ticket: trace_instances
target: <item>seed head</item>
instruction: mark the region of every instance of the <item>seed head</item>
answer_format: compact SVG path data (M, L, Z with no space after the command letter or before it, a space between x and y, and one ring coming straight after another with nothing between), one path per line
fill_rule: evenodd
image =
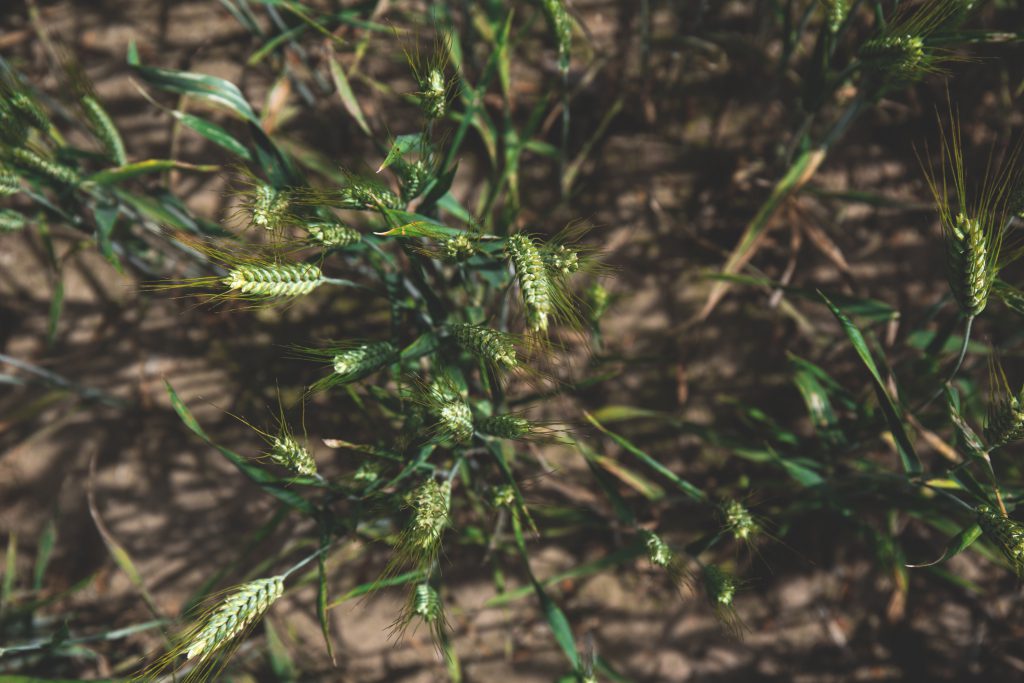
M299 263L290 264L240 265L232 269L222 282L228 289L253 298L288 298L302 296L310 293L325 281L319 267L311 264Z
M995 275L989 248L989 241L981 224L977 219L969 219L965 214L959 213L949 231L948 252L950 287L962 311L968 316L977 316L985 309Z
M993 357L990 361L989 372L990 376L989 403L984 432L985 438L990 448L995 449L1024 438L1024 405L1021 400L1024 396L1024 390L1019 394L1015 394L1010 387L1001 365Z
M747 508L738 501L729 499L722 507L722 513L725 520L725 526L737 540L747 542L760 531L759 526Z
M448 104L447 99L448 88L443 70L438 65L428 69L419 83L420 90L418 94L421 108L427 119L434 120L442 118L446 114Z
M368 180L352 176L348 185L338 191L338 204L341 208L357 210L382 210L386 209L397 210L405 208L405 202L400 197L390 190Z
M447 236L440 239L440 254L447 260L453 262L460 262L470 259L476 252L476 246L475 241L465 234L461 234L453 236Z
M980 505L976 508L977 522L983 532L1000 550L1010 563L1011 567L1018 577L1024 578L1024 526L1000 513L987 505Z
M421 158L411 162L399 161L394 164L399 176L401 187L401 197L406 204L419 196L425 188L433 172L433 168L429 159Z
M664 568L669 568L674 558L674 553L665 541L655 533L644 529L643 534L642 533L648 554L649 561L654 565Z
M41 131L45 131L49 129L50 123L48 118L43 110L27 92L20 91L10 93L7 102L11 109L28 125Z
M14 169L0 162L0 196L8 196L18 193L21 189L19 177Z
M570 63L572 36L572 25L570 16L563 0L542 0L542 4L557 41L558 47L560 69L567 71Z
M523 299L528 324L531 330L538 332L546 331L553 311L553 286L542 256L535 241L522 232L508 237L506 251L516 273Z
M22 230L26 226L26 221L24 215L17 211L12 209L0 209L0 233L5 232L13 232Z
M710 564L704 566L702 570L702 577L706 593L713 606L720 608L731 608L737 588L736 579L717 565Z
M413 598L412 609L412 613L419 617L427 623L431 623L441 618L441 605L440 598L437 591L428 583L421 583L416 586Z
M353 480L370 484L376 482L380 477L382 469L379 463L373 461L369 461L361 464L353 474Z
M579 270L580 266L579 256L577 252L561 244L547 245L541 251L542 258L550 274L555 277L565 277L574 274Z
M65 185L77 185L82 181L77 171L60 163L42 157L31 149L17 147L10 150L11 159L17 164ZM0 131L5 125L0 122Z
M918 76L926 57L924 40L921 36L903 35L897 36L884 36L866 41L860 48L860 54L861 58L878 70L883 71L895 78L901 80L912 80Z
M411 502L413 517L406 535L408 544L425 558L429 557L431 561L436 554L445 528L448 524L451 489L450 481L439 483L433 479L429 479L420 486L413 495Z
M833 34L837 33L841 27L849 11L848 0L821 0L826 12L826 22L830 32Z
M283 576L255 580L240 586L215 608L189 642L187 654L188 659L206 660L241 635L264 614L273 602L283 595Z
M493 488L492 493L492 504L496 507L511 507L515 504L516 498L514 489L511 485L505 484Z
M455 338L459 346L477 358L496 368L501 367L512 369L516 367L518 362L513 336L506 333L483 326L460 323L456 323L451 326Z
M93 132L103 145L109 158L120 167L127 163L124 143L118 130L108 113L96 99L89 94L81 98L82 106Z
M531 435L535 429L535 425L527 419L518 415L510 414L505 414L478 419L477 429L482 433L510 440L516 440Z
M293 435L283 433L273 438L269 455L272 461L293 472L300 475L312 476L317 474L317 464L309 452Z
M325 247L334 248L343 248L359 242L362 238L361 233L354 228L338 222L313 222L305 226L311 238Z
M252 201L252 223L268 230L275 230L281 227L287 219L290 201L287 193L278 190L268 184L258 184L255 189Z
M472 439L474 431L473 417L469 406L460 396L458 398L443 403L438 407L437 412L439 420L438 427L439 436L449 439L457 444L466 444Z
M335 380L343 383L358 380L388 364L397 356L397 350L390 342L384 341L368 342L349 349L340 351L333 356L332 364Z
M599 282L595 281L585 290L585 299L591 322L595 323L599 321L607 311L610 304L610 296L608 290Z

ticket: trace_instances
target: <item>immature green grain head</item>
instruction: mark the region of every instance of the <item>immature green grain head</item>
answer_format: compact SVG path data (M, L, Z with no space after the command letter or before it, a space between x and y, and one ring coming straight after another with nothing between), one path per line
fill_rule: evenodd
M570 64L572 41L572 21L565 4L565 0L541 0L541 3L556 39L559 57L559 66L563 71L567 71Z
M946 245L947 277L952 294L964 316L972 318L984 311L1000 269L1011 259L1003 258L1002 245L1011 214L1010 199L1021 178L1018 162L1020 146L1014 147L1001 164L990 163L975 193L974 182L968 183L964 163L958 116L951 110L948 132L940 120L941 169L937 172L926 167L926 177L935 202Z
M761 529L750 512L743 504L736 500L728 500L721 506L721 513L727 530L738 540L745 542L751 541Z
M50 126L49 119L44 111L28 92L22 90L10 89L5 99L11 110L27 125L44 132L48 130Z
M272 461L296 474L310 476L317 475L317 468L316 463L306 447L299 442L293 435L284 432L273 438L268 455Z
M205 619L202 624L190 637L187 646L187 658L197 660L201 662L215 655L245 633L283 593L283 576L255 580L239 586L220 603Z
M477 419L477 428L481 433L505 439L513 440L522 439L534 433L537 427L529 420L521 416L513 414L503 414Z
M20 179L15 170L2 162L0 162L0 196L7 196L15 194L21 190Z
M412 511L412 516L408 524L399 537L388 572L399 569L411 569L428 570L434 563L440 550L442 537L449 522L451 491L451 481L440 483L432 478L422 483L409 497L408 504Z
M585 290L584 299L590 321L595 324L602 318L607 311L610 304L610 293L599 281L595 281Z
M1024 526L1002 514L988 505L980 505L976 508L977 522L988 539L999 548L1010 564L1011 568L1018 577L1024 578Z
M400 160L393 165L399 177L401 190L401 197L404 202L408 203L420 195L435 172L431 158L420 158L410 162Z
M28 170L64 185L75 186L81 183L81 177L75 169L53 160L45 158L32 149L19 147L9 150L9 160L17 166ZM0 130L4 125L0 123Z
M348 185L338 190L334 199L334 203L341 208L355 210L372 210L379 211L404 209L406 204L401 197L390 190L370 180L350 175Z
M222 282L229 291L253 299L292 298L302 296L310 293L325 281L319 266L303 263L283 263L281 264L242 264L231 269L226 277L222 278Z
M477 249L476 241L470 236L464 233L459 235L441 237L439 241L439 252L443 259L452 262L462 262L467 260L475 254Z
M513 369L518 365L517 353L515 344L516 340L513 335L481 325L474 325L462 323L453 323L451 327L453 335L460 347L479 360L494 368Z
M990 448L995 449L1024 438L1024 390L1016 394L1011 388L1001 365L993 355L989 363L989 402L984 431L985 438Z
M664 568L669 568L673 561L675 556L668 544L658 534L645 529L642 533L649 560L653 565Z
M535 332L547 331L550 319L554 312L554 284L551 279L536 241L525 233L518 233L507 238L506 253L515 271L521 293L529 328Z
M546 267L552 275L563 277L571 275L577 272L580 267L580 263L579 254L566 245L558 244L546 245L541 249L541 255Z
M931 73L942 73L944 63L963 59L952 52L936 45L933 39L942 27L961 12L960 0L929 0L915 5L904 3L879 34L863 43L858 51L864 70L886 82L901 83L918 80Z
M354 228L336 221L318 221L305 224L305 228L313 241L325 247L332 248L341 248L353 245L362 239L361 233Z
M97 99L91 95L86 95L81 98L82 108L90 125L91 130L103 146L108 157L119 166L124 166L127 162L124 144L120 134L111 117Z
M462 393L451 379L444 375L434 380L427 388L425 401L431 413L436 416L437 422L434 427L436 437L443 441L450 441L456 444L466 444L472 439L474 432L474 421L472 412Z
M267 184L259 183L253 188L251 200L251 223L270 231L280 229L287 222L290 203L288 193L277 189Z
M709 602L723 627L736 637L741 637L744 629L743 624L734 608L734 600L739 587L736 577L717 565L709 564L703 566L701 570L701 582Z
M838 32L846 18L849 11L849 0L820 0L825 12L825 20L830 32L834 34Z
M13 209L0 209L0 233L7 232L13 232L22 230L26 224L26 220L23 214Z
M8 145L12 147L19 147L23 145L27 142L29 132L28 127L23 119L10 106L7 102L0 100L0 142Z

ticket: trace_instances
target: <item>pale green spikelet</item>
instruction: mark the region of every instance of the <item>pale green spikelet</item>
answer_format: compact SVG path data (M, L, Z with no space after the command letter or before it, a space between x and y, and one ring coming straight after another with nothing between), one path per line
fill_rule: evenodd
M23 214L13 209L0 209L0 233L5 232L13 232L22 230L26 224L26 220Z
M959 213L949 231L948 250L949 278L950 287L955 299L965 315L973 317L983 312L987 304L989 294L996 275L989 252L989 242L979 221L967 218L964 214Z
M463 398L459 397L440 404L436 410L439 421L437 428L439 437L448 439L457 444L465 444L471 440L474 432L473 416L469 406Z
M884 36L868 40L860 48L859 55L867 63L873 65L876 69L884 71L899 79L911 79L916 76L924 63L926 57L924 40L920 36L901 35L897 36Z
M667 543L657 534L648 530L643 530L642 535L648 555L649 561L654 565L664 568L668 568L672 565L675 555Z
M575 273L579 270L580 266L579 254L575 251L561 244L555 244L551 245L545 245L541 250L541 255L546 267L551 275L557 277L566 277Z
M1024 389L1019 393L1013 392L1000 363L992 356L989 363L989 402L984 430L985 437L990 449L996 449L1024 438L1024 403L1021 399L1024 395Z
M459 346L478 359L488 363L491 367L511 369L515 368L518 364L515 342L515 338L509 334L483 326L460 323L451 324L452 332Z
M20 116L5 102L0 99L0 141L12 147L20 147L25 144L28 138L28 127Z
M702 579L706 593L713 606L717 608L732 608L738 584L733 576L716 565L710 564L702 567Z
M400 160L394 164L399 176L401 188L401 198L407 203L419 196L425 188L433 173L433 168L431 162L427 157L410 162Z
M273 438L268 455L272 461L293 472L300 475L312 476L317 474L317 468L316 463L309 451L293 436L285 432Z
M563 0L540 0L556 39L558 49L560 69L567 71L570 63L572 40L572 22L567 9Z
M259 184L255 188L252 200L251 213L251 220L253 224L268 230L277 230L287 221L290 202L288 194L269 185Z
M826 24L832 34L837 33L845 20L849 10L848 0L820 0L825 10L826 20Z
M60 163L44 158L32 150L18 147L10 150L11 159L18 165L50 178L62 184L75 186L81 182L81 178L77 171Z
M125 148L121 136L112 119L96 98L90 95L86 95L81 98L82 106L93 132L103 145L108 157L120 167L127 163Z
M903 3L879 35L864 42L858 52L864 68L869 72L886 80L899 83L917 80L930 73L943 73L942 63L964 59L952 52L932 44L931 38L946 24L961 12L960 0L931 0L915 5Z
M513 507L516 501L515 489L510 484L504 484L499 486L493 487L491 494L491 502L496 507L505 507L509 508Z
M218 605L189 640L186 658L204 661L222 649L248 630L283 593L283 576L276 576L271 578L258 579L241 585Z
M983 532L1000 550L1009 562L1014 573L1019 577L1024 578L1024 526L1002 514L988 505L980 505L976 508L977 522Z
M7 101L12 110L28 125L41 131L45 131L49 130L50 122L46 114L29 94L23 91L17 91L10 94Z
M397 194L386 188L366 179L351 177L348 186L340 189L337 194L337 203L341 208L359 210L399 210L405 208L405 202Z
M548 330L549 320L553 313L553 286L541 253L533 239L523 233L519 233L508 237L506 251L517 276L525 308L528 326L536 333Z
M417 93L422 111L427 119L434 120L442 118L447 111L448 99L448 88L444 72L440 66L433 66L428 69L420 80L419 85L420 91Z
M449 521L451 490L451 483L447 480L441 483L432 478L423 482L409 497L408 504L412 511L412 517L400 536L386 574L401 568L427 569L432 566L439 552L443 535Z
M432 623L441 618L441 606L440 597L437 591L428 583L420 583L415 587L412 608L412 613L419 617L424 621L428 623Z
M345 383L360 379L390 363L397 357L398 352L394 345L387 341L368 342L349 349L340 350L333 355L332 362L333 374L330 379L336 383Z
M725 527L738 541L749 542L760 531L760 527L750 512L743 504L736 500L728 500L721 509L725 523Z
M354 228L339 222L313 222L305 225L305 228L313 240L326 247L333 248L343 248L359 242L362 238L361 233Z
M0 196L7 196L15 194L21 190L20 179L15 170L0 161Z
M289 264L243 264L231 269L228 275L220 281L231 291L254 298L290 298L302 296L310 293L325 281L320 268L312 264L298 263Z
M476 252L476 243L469 235L463 234L442 237L439 241L440 253L445 260L452 262L460 262L470 259Z
M523 438L534 433L535 425L529 420L516 414L502 414L478 419L477 428L481 433L505 439L514 440Z

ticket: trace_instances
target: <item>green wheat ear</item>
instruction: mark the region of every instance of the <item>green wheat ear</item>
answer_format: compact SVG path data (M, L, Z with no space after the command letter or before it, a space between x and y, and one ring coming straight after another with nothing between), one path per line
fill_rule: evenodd
M1016 145L1001 165L990 162L978 190L969 193L958 117L951 107L948 131L940 119L940 172L925 168L926 178L935 202L946 245L947 275L950 289L962 313L971 320L984 311L1000 269L1019 256L1016 252L1005 258L1002 247L1012 213L1010 203L1021 177L1019 168L1020 144Z
M996 545L1010 563L1011 568L1018 577L1024 578L1024 526L1002 514L988 505L979 505L976 509L978 523L986 537Z
M186 659L207 660L226 647L243 634L256 622L283 593L283 576L255 580L240 586L223 600L205 619L200 626L187 641Z
M934 44L933 38L940 30L961 13L961 0L929 0L913 7L904 3L881 32L861 45L858 53L864 69L886 81L901 83L918 80L929 74L943 73L943 64L966 59Z
M1015 393L1011 388L1001 365L993 354L989 360L989 402L984 431L985 438L990 448L995 449L1024 438L1024 405L1022 401L1024 390L1020 393Z
M342 248L358 243L362 238L361 232L352 227L336 221L319 221L305 224L304 226L311 239L322 246L330 248Z
M717 617L724 628L736 637L741 637L744 629L743 624L734 608L734 600L739 587L736 577L719 566L713 564L703 565L701 572L701 581L708 600Z
M86 95L81 98L81 105L93 132L103 145L108 157L119 166L125 165L127 161L124 143L118 130L109 114L95 97L91 95Z

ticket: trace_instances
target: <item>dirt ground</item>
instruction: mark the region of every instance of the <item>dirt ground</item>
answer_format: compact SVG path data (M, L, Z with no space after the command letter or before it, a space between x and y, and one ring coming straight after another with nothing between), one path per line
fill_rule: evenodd
M54 519L59 535L47 589L56 593L95 573L89 587L49 607L47 614L70 614L75 635L139 622L152 617L134 585L113 563L97 529L98 522L132 555L160 614L174 615L206 578L240 560L235 540L273 515L273 507L218 454L189 435L170 408L163 382L170 381L217 441L243 452L259 446L253 434L223 411L253 415L267 403L265 388L283 376L299 384L303 370L279 357L279 346L305 338L310 311L226 315L139 291L137 278L116 274L94 250L84 249L67 260L65 303L54 345L44 343L52 282L38 237L28 234L0 236L0 350L112 396L111 406L37 388L0 387L0 459L0 531L18 537L19 566L29 567L44 526ZM694 3L655 2L651 52L644 54L634 2L575 0L593 51L607 61L573 103L578 146L619 96L624 106L586 164L571 203L559 203L547 168L524 170L526 220L589 218L603 230L618 274L612 286L619 299L604 327L610 349L638 361L633 370L584 399L590 407L623 404L661 410L700 423L729 419L721 395L743 395L752 406L779 396L787 352L815 346L816 339L750 289L731 293L705 324L696 320L711 285L703 276L722 262L779 171L765 162L798 120L788 79L774 75L760 55L778 50L760 31L769 3L716 2L702 14ZM830 538L822 521L787 530L787 538L741 560L752 578L736 605L750 632L740 641L724 633L700 596L677 595L645 561L552 587L578 634L591 634L599 653L632 681L771 681L1024 680L1024 659L1011 647L1021 630L1008 617L1020 612L1018 592L1005 575L969 556L957 557L949 570L993 588L982 598L954 589L917 591L913 573L907 603L893 606L893 578L879 575L857 540ZM942 293L942 257L911 142L933 128L934 104L944 98L941 81L883 103L864 117L818 172L815 188L878 193L899 207L831 203L808 194L786 216L818 225L831 247L799 243L793 280L879 298L900 309L936 299ZM42 3L41 15L53 37L73 48L124 132L130 156L210 161L224 156L192 135L172 142L169 121L142 98L130 81L124 53L134 39L145 63L213 74L237 82L253 102L261 102L269 83L243 64L252 47L247 35L215 0L139 2L65 1ZM386 591L331 611L338 666L326 659L315 613L315 587L310 585L287 596L269 618L309 679L367 683L445 680L445 668L422 630L397 642L386 635L404 594ZM494 587L480 561L453 548L447 584L454 637L467 681L553 681L566 667L531 596L500 608L483 608ZM1001 96L999 78L977 63L957 66L967 116L980 120L978 139L1022 121ZM0 52L52 88L46 55L18 3L0 18ZM583 537L535 544L533 571L542 578L603 555L616 539ZM155 644L142 635L129 641L131 649L99 647L100 658L39 663L32 673L45 676L105 677L125 674L122 659ZM577 505L588 508L584 464L570 453L555 450L547 456L560 474L540 480L531 495L579 496ZM198 213L219 220L227 210L221 178L182 174L174 190ZM700 466L701 447L691 438L656 429L632 435L679 467ZM338 592L375 577L381 549L365 548L331 563ZM775 278L787 270L795 233L780 220L755 257L757 266ZM332 100L297 138L343 145L352 125ZM310 533L286 523L261 542L243 563ZM310 413L310 436L331 437L345 418ZM54 229L59 251L70 251L79 239L69 228ZM344 455L318 445L318 462L333 463ZM1024 59L1009 60L1011 83L1019 82ZM331 325L335 337L351 332L342 318ZM367 96L368 116L378 115L383 103ZM243 647L239 656L259 659L262 649ZM808 315L812 326L828 325L818 310ZM20 422L17 411L31 407L35 417ZM519 88L534 88L524 70Z

